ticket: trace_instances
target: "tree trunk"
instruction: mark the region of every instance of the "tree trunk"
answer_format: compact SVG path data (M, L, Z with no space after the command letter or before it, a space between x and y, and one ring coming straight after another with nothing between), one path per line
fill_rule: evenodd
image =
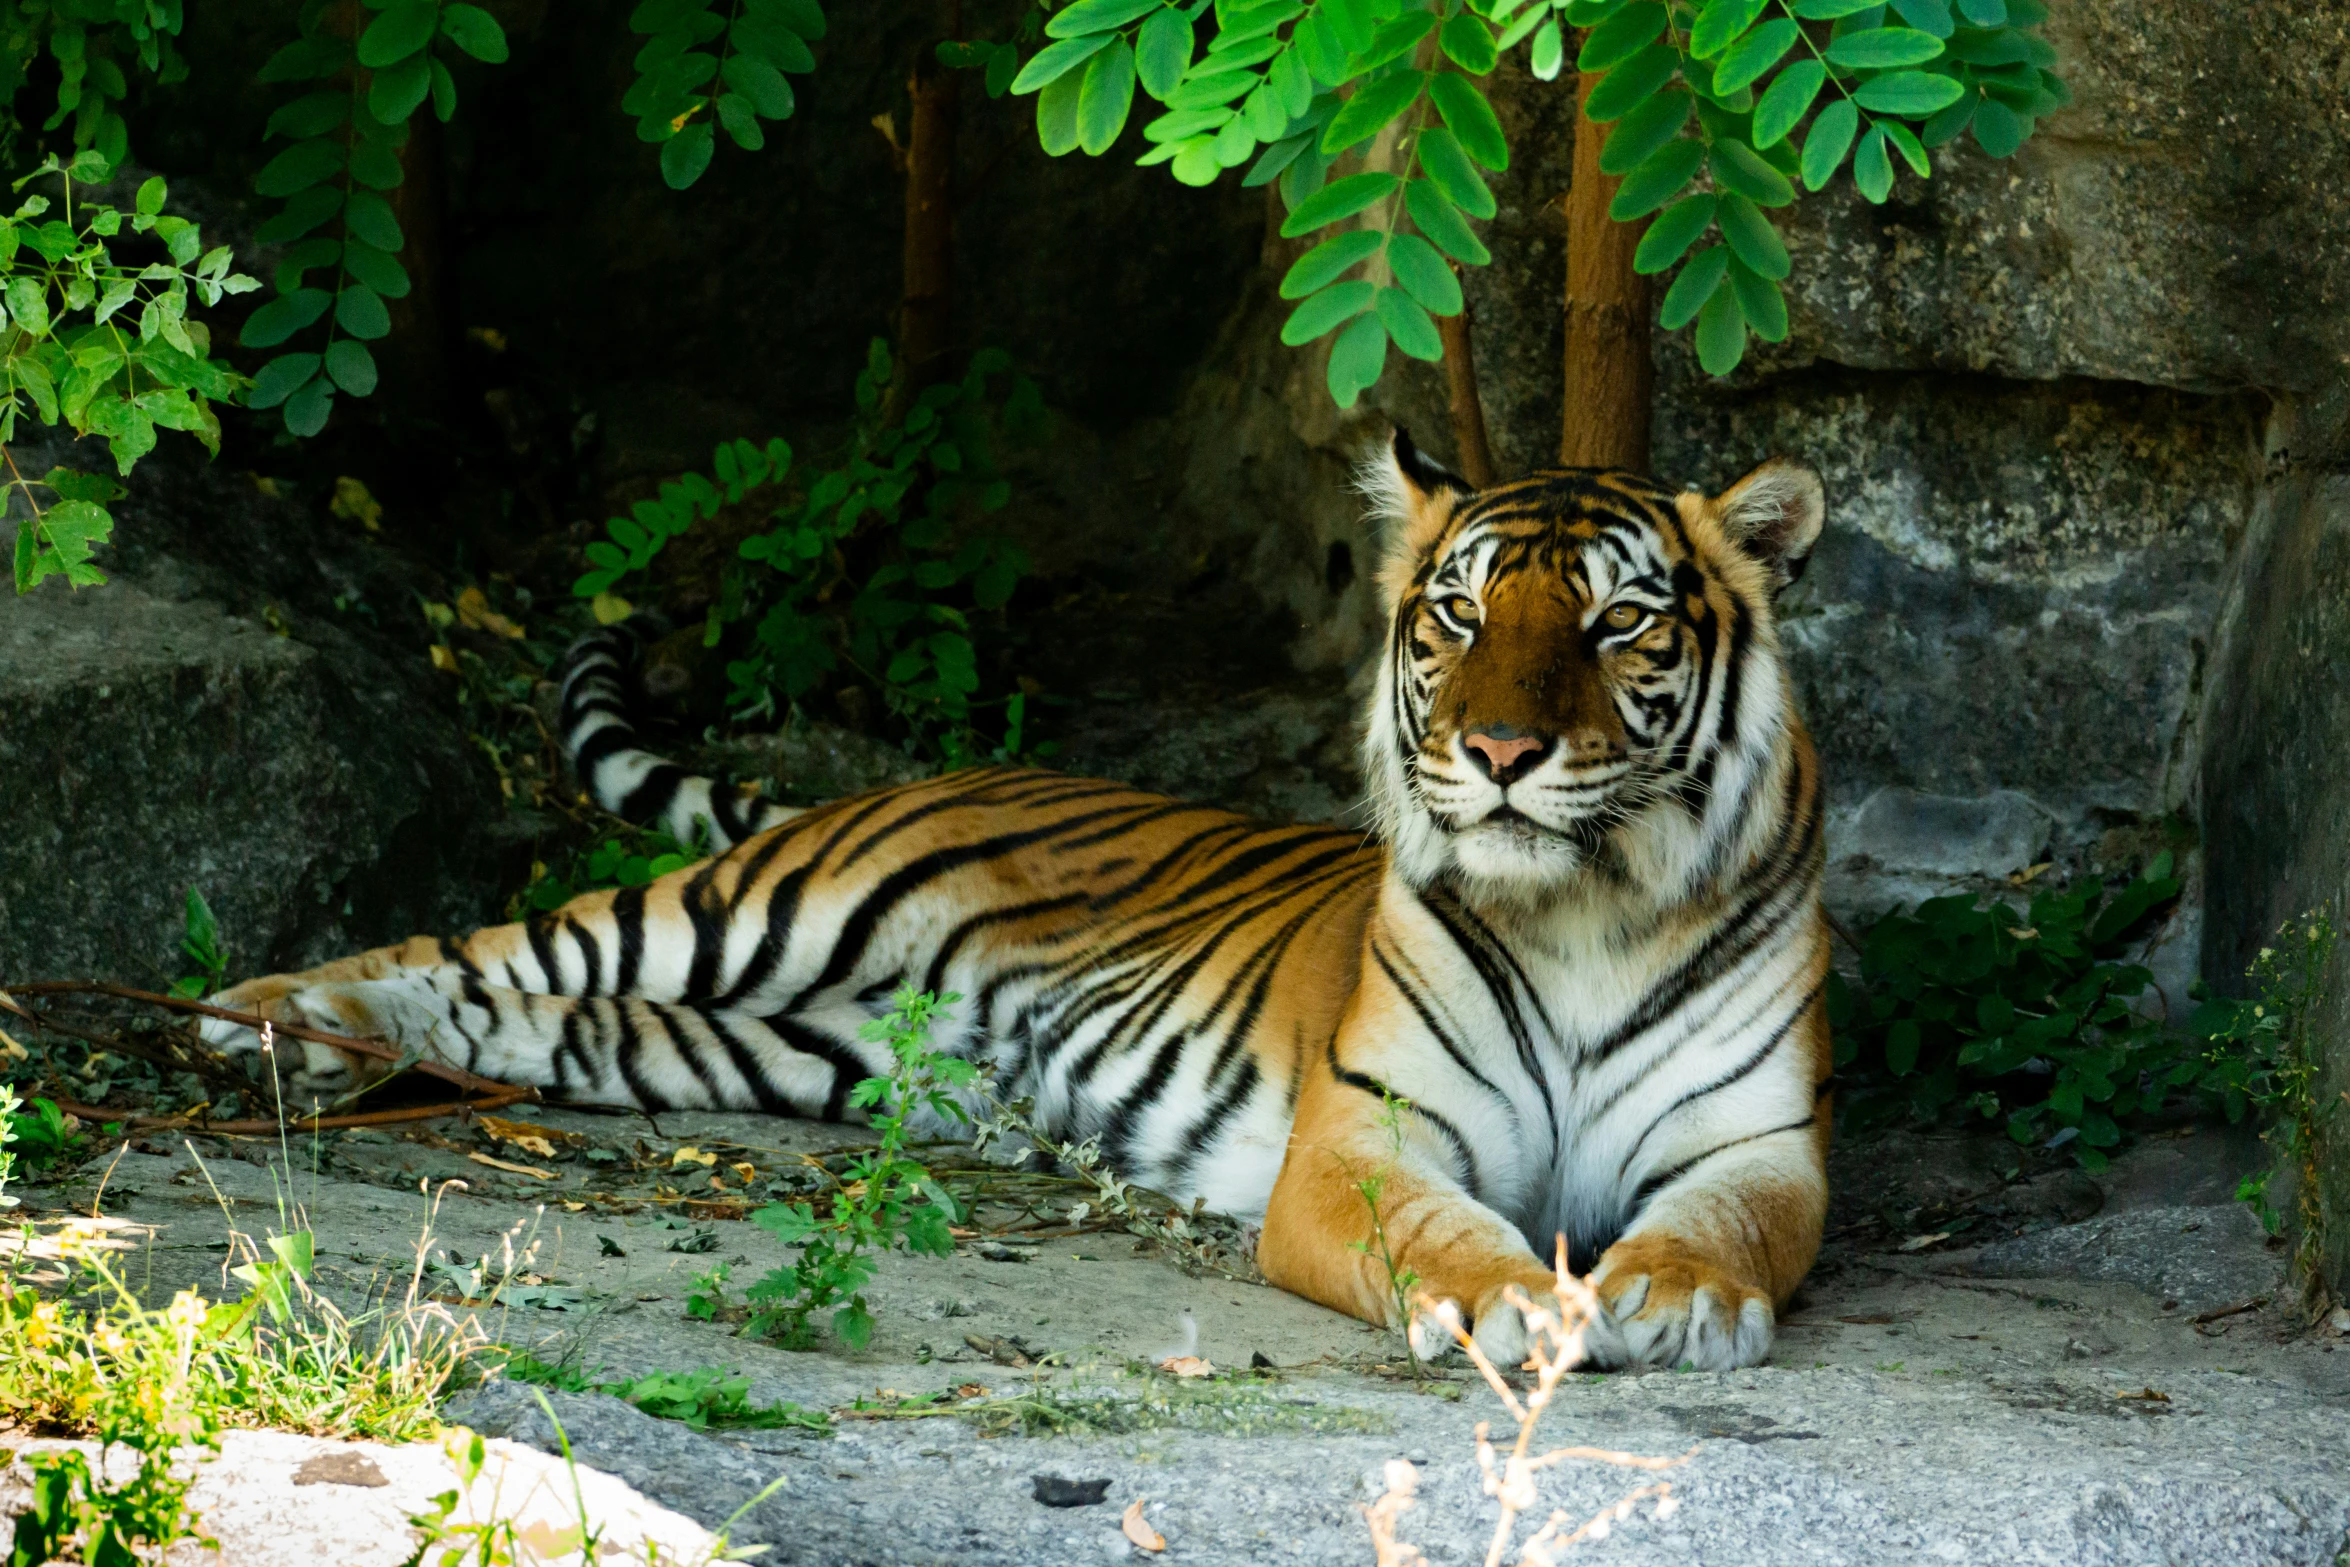
M906 149L904 268L900 331L901 395L908 395L944 375L951 343L954 281L952 180L958 115L958 74L926 59L910 78L911 122Z
M1470 310L1465 306L1458 316L1437 317L1449 386L1449 410L1458 470L1474 487L1485 488L1497 478L1474 363Z
M1558 458L1564 466L1609 467L1648 471L1653 378L1647 281L1633 270L1633 256L1647 223L1617 223L1606 212L1620 181L1601 172L1598 159L1605 132L1587 119L1578 119L1573 156L1572 183L1565 199L1568 227L1563 379L1566 406ZM1588 72L1580 78L1585 99L1600 76Z

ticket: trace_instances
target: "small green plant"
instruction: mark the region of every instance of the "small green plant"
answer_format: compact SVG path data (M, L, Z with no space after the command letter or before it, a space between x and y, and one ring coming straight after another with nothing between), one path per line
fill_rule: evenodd
M1381 1204L1386 1184L1402 1157L1404 1136L1403 1117L1411 1108L1411 1102L1382 1086L1382 1108L1375 1121L1385 1133L1389 1144L1387 1156L1377 1168L1355 1180L1354 1185L1368 1212L1371 1229L1368 1238L1349 1243L1349 1248L1378 1262L1387 1278L1392 1306L1415 1377L1423 1373L1423 1366L1411 1341L1412 1293L1420 1281L1415 1271L1398 1265L1388 1236Z
M693 1320L715 1321L726 1308L726 1285L731 1272L731 1264L722 1263L694 1277L688 1297L686 1315Z
M170 994L186 999L198 999L222 989L228 964L227 952L220 940L217 919L199 890L191 885L186 900L181 950L196 967L196 972L180 976L171 986Z
M208 306L259 285L232 270L228 246L204 250L197 224L164 213L168 190L160 176L141 184L130 213L77 197L77 183L103 182L113 171L105 156L88 149L66 164L52 157L14 186L55 175L60 198L31 194L0 225L0 458L24 417L104 439L124 476L156 445L158 428L189 432L216 454L221 434L212 401L233 399L244 381L211 355L209 330L187 314L192 296ZM13 576L20 595L53 574L78 587L107 580L90 558L114 527L106 503L122 492L110 477L53 467L39 480L27 479L8 458L5 486L21 490L29 514L17 530ZM117 257L115 246L137 250L135 258ZM50 492L45 507L35 490ZM130 243L150 235L154 245Z
M8 1145L17 1141L16 1117L22 1108L22 1102L11 1084L0 1082L0 1208L18 1207L20 1199L5 1192L6 1185L14 1177L15 1155Z
M37 1096L28 1101L17 1101L11 1091L12 1107L8 1116L12 1140L18 1144L28 1168L45 1170L78 1155L85 1141L73 1121L51 1099Z
M2329 1227L2318 1165L2321 1132L2337 1105L2321 1101L2316 1087L2323 1069L2322 1043L2315 1033L2324 1015L2331 962L2338 934L2325 907L2284 922L2272 944L2262 947L2247 972L2255 995L2247 1001L2203 996L2189 1026L2192 1034L2209 1043L2204 1058L2232 1121L2251 1107L2271 1124L2263 1134L2293 1178L2296 1229L2295 1270L2314 1307L2324 1290L2319 1273ZM2273 1169L2248 1175L2235 1195L2252 1206L2272 1235L2282 1229L2282 1218L2268 1196Z
M613 834L574 853L568 871L558 874L541 865L518 899L518 912L546 912L560 907L581 893L605 888L642 886L710 856L705 823L699 822L694 843L683 843L658 827L641 827L623 823L614 827Z
M606 525L608 537L585 547L590 569L575 581L575 595L594 601L650 567L668 544L728 508L753 500L769 508L763 526L742 538L704 623L705 646L729 648L730 701L738 718L771 717L845 672L876 687L891 715L953 766L994 755L972 728L975 713L994 704L981 699L973 616L1002 610L1029 564L1019 549L970 531L969 523L1002 509L1011 493L992 456L1000 434L1024 439L1041 427L1044 412L1035 386L998 350L981 350L961 379L928 386L899 414L890 397L896 370L887 343L876 339L856 387L857 421L843 462L792 488L793 451L779 438L761 447L740 439L717 447L710 474L686 474ZM1017 754L1026 705L1017 693L1006 697L1007 744ZM1000 400L991 388L1009 379Z
M678 1421L696 1430L802 1428L821 1432L830 1429L827 1415L791 1402L769 1405L752 1404L748 1398L749 1378L732 1370L704 1367L684 1373L655 1372L633 1380L601 1378L586 1372L572 1362L550 1363L527 1354L516 1354L504 1362L501 1373L512 1380L567 1392L599 1392L624 1399L654 1417Z
M809 1343L813 1316L829 1310L834 1331L851 1347L862 1348L870 1339L874 1319L862 1291L873 1275L875 1255L901 1246L920 1255L947 1256L954 1248L949 1226L962 1216L954 1199L923 1164L905 1155L910 1120L923 1109L942 1119L969 1121L957 1093L978 1083L972 1063L931 1050L932 1022L961 998L901 988L893 997L891 1013L864 1026L862 1038L887 1045L892 1058L888 1076L864 1079L850 1093L849 1103L867 1110L881 1142L852 1159L824 1215L807 1201L767 1205L751 1218L783 1243L801 1247L798 1259L772 1270L750 1286L746 1294L754 1309L751 1328L791 1344Z
M1965 1111L2004 1122L2016 1143L2067 1142L2084 1168L2099 1170L2124 1134L2117 1118L2158 1109L2175 1095L2219 1091L2222 1078L2190 1041L2132 1006L2153 982L2148 969L2118 959L2151 915L2175 898L2180 888L2166 853L2116 893L2096 883L2035 893L2026 911L1965 895L1936 899L1876 921L1863 936L1858 984L1831 973L1827 995L1838 1067L1856 1079L1855 1111L1865 1122L1904 1112L1921 1121Z

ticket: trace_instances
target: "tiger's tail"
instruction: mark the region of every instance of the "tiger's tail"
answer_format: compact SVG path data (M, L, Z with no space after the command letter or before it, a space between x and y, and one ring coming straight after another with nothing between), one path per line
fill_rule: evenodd
M710 850L718 853L802 813L723 781L695 774L643 747L627 712L624 676L639 656L644 636L631 622L596 629L575 642L567 651L555 675L561 690L560 727L563 747L577 777L597 805L635 824L658 827L681 843L691 845L705 829Z

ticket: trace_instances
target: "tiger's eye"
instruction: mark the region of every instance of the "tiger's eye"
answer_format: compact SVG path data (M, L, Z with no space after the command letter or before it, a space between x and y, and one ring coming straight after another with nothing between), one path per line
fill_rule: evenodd
M1631 630L1646 617L1646 611L1636 604L1621 603L1608 608L1603 618L1604 625L1609 629L1619 631Z
M1454 595L1445 599L1442 604L1445 613L1455 620L1464 624L1475 624L1478 619L1478 607L1474 601L1464 596Z

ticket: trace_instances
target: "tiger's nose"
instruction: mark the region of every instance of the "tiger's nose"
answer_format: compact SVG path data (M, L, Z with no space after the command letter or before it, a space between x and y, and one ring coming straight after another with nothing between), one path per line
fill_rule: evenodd
M1537 758L1548 749L1549 741L1526 733L1506 724L1497 724L1466 735L1464 746L1478 758L1485 771L1497 782L1506 782L1517 773L1527 769L1519 765L1531 757Z

